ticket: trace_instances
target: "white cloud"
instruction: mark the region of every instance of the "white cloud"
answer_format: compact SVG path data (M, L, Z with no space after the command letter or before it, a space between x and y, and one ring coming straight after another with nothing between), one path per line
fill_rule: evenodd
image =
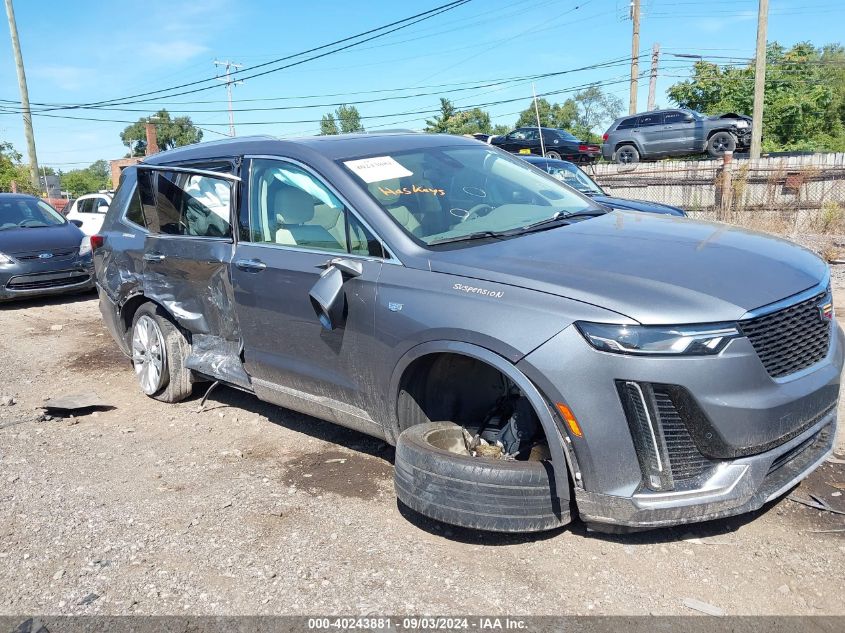
M207 46L186 40L168 40L164 41L154 41L145 43L139 47L138 51L146 60L155 64L166 62L169 64L177 64L182 63L210 50Z
M34 79L47 80L60 89L70 91L78 91L82 89L91 87L93 81L95 81L96 74L93 69L84 67L65 65L39 65L31 68L27 73Z

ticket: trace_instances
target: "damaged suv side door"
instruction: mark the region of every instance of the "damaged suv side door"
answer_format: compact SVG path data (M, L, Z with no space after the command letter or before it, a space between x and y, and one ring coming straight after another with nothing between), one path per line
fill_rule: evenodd
M264 400L379 436L382 428L372 421L367 356L372 348L377 282L386 254L385 248L329 187L306 166L282 159L252 158L245 161L243 173L250 173L241 198L240 232L232 267L236 304L244 345L244 361L256 394Z
M248 386L248 380L241 365L239 335L229 271L234 247L232 224L238 177L225 173L205 169L167 166L141 166L138 170L139 187L148 234L144 246L144 294L164 306L180 325L191 333L192 353L186 361L186 366L209 376Z

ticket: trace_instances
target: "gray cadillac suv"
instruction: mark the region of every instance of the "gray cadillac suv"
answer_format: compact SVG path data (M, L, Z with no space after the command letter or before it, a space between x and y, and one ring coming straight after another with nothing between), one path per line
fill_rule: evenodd
M130 359L144 393L170 403L188 397L197 384L219 381L267 400L395 443L395 489L401 503L420 513L453 524L488 530L527 531L554 528L578 515L596 529L644 528L705 520L753 510L784 493L819 465L832 450L844 345L834 318L827 265L812 253L783 240L722 225L653 214L607 210L554 178L499 149L465 138L442 135L384 134L281 140L259 137L200 144L155 155L125 171L100 233L92 238L101 312L118 345Z

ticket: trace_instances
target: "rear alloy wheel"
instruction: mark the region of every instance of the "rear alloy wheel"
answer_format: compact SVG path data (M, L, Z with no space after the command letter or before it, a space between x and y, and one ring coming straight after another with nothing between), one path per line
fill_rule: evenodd
M135 313L133 321L131 346L133 366L141 389L146 395L158 400L171 403L180 401L191 395L193 386L190 379L190 371L183 365L190 351L190 345L184 335L169 318L162 308L152 303L145 303Z
M558 152L554 151L547 151L545 155L546 158L554 160L560 160L561 156Z
M562 508L554 487L551 465L541 456L538 460L516 461L471 456L466 449L462 428L451 422L432 422L412 426L401 433L396 446L394 485L399 501L422 515L450 524L475 529L499 532L533 532L553 529L565 525L570 519L568 506Z
M711 136L707 145L708 154L712 157L717 158L721 157L728 151L735 152L737 140L730 132L718 132Z
M623 145L616 150L615 159L618 164L631 164L638 163L640 159L639 151L632 145Z

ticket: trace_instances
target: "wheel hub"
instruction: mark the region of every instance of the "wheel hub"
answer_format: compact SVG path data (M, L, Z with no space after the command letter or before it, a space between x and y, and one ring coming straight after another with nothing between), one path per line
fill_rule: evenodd
M149 315L142 315L135 324L132 341L132 359L134 368L142 390L146 395L151 395L157 392L162 385L166 363L166 357L162 333L157 323Z

